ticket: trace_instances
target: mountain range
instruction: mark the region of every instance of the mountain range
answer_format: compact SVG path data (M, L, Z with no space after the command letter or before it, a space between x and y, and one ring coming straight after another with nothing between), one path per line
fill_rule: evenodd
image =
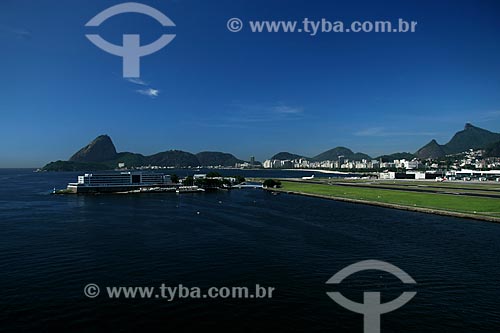
M470 123L466 123L464 129L456 133L449 142L443 145L438 144L436 140L432 140L427 144L418 150L415 154L419 159L438 159L450 154L457 154L465 151L469 149L485 149L492 145L496 142L500 141L500 133L496 133L474 126Z
M108 135L101 135L71 156L68 161L60 161L52 162L43 167L42 170L49 171L66 171L103 170L116 168L119 163L124 163L128 167L135 167L149 165L171 167L179 167L223 166L227 167L246 162L229 153L209 151L200 152L196 154L178 150L170 150L147 156L141 154L129 152L117 152L112 140ZM415 157L422 159L438 159L450 154L455 154L471 149L485 149L485 156L492 157L500 157L500 134L485 130L467 123L463 130L456 133L448 143L441 145L434 139L413 154L406 152L380 156L376 158L385 161L390 161L396 159L411 159ZM310 158L288 152L281 152L275 155L270 159L289 160L302 158L312 161L337 160L341 157L351 160L372 159L369 155L359 152L355 152L345 147L336 147Z
M462 130L456 133L448 143L441 145L434 139L415 152L414 154L407 152L400 152L388 155L384 155L374 158L386 162L398 159L405 159L410 160L416 157L420 159L438 159L450 154L457 154L465 151L469 149L485 149L485 156L490 157L495 157L500 156L500 133L495 133L472 125L468 122ZM345 147L337 147L313 157L306 157L288 152L281 152L273 156L271 159L291 160L299 158L303 158L311 161L338 160L340 156L350 160L373 159L368 155L360 152L356 153Z
M42 170L49 171L72 171L95 170L102 170L113 169L117 167L119 163L124 163L126 167L136 167L148 165L183 168L181 167L215 166L233 166L237 163L244 163L244 161L237 158L233 155L228 153L206 151L195 154L188 152L177 150L171 150L158 153L148 156L136 153L128 152L117 152L111 138L107 135L100 135L87 145L71 156L68 161L60 161L52 162L43 167Z
M369 155L362 153L355 153L348 148L344 147L337 147L317 155L313 157L307 157L287 152L281 152L271 157L271 160L288 160L305 159L309 161L318 161L333 160L337 160L341 157L351 160L372 159Z

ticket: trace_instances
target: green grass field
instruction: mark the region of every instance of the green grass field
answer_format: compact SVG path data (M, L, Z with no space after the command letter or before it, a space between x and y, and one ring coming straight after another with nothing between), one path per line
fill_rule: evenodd
M491 190L500 191L500 183L494 182L487 182L481 183L477 182L473 183L469 182L460 182L456 181L444 182L438 182L430 180L390 180L358 179L347 179L341 178L335 179L315 178L313 181L320 183L345 183L364 184L383 185L406 186L417 186L448 189L446 188L457 187L474 190Z
M392 183L384 183L377 181L378 182L364 183L343 183L345 184L358 185L356 186L365 187L377 188L384 187L391 187L391 189L400 190L426 190L431 191L452 193L463 194L475 194L496 195L500 196L500 189L492 187L476 186L450 185L444 186L429 184L421 184L421 182L417 183L409 184L402 184L398 182ZM342 182L332 182L332 184L342 184ZM323 183L328 185L328 182Z
M471 197L467 196L459 196L443 194L426 193L410 192L397 189L392 190L372 188L364 188L346 187L331 185L303 183L283 181L281 190L313 194L350 199L363 200L373 202L393 204L409 207L416 207L433 209L445 211L487 216L494 217L500 217L500 199Z

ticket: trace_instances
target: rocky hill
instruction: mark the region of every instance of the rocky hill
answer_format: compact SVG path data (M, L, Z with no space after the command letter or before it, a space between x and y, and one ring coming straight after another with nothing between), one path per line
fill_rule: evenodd
M484 149L491 144L495 142L500 141L500 134L498 133L491 132L482 128L476 127L469 123L467 123L462 131L457 132L448 143L444 145L445 151L449 154L454 154L466 151L468 149Z
M443 146L439 145L436 140L433 139L427 144L418 150L415 154L418 158L423 159L437 159L445 156L446 154L445 150L444 150Z
M233 166L237 163L243 163L244 161L238 159L233 155L228 153L216 152L204 151L206 152L202 152L195 154L200 166Z
M280 152L271 157L271 160L293 160L303 158L309 159L303 156L287 152Z
M382 162L391 162L395 160L399 160L403 159L407 160L411 160L416 157L415 155L408 152L402 152L400 153L395 153L387 155L383 155L376 158L376 160L382 160Z
M500 140L500 134L489 131L475 126L467 122L464 129L456 133L449 142L443 145L440 145L434 140L418 150L415 154L418 157L422 159L436 159L441 158L448 154L457 154L465 151L469 149L485 149L492 144Z
M354 160L360 160L364 159L371 160L371 158L369 155L362 153L355 153L351 150L345 147L338 147L331 149L320 154L312 158L317 161L332 160L338 160L340 156L345 159Z
M81 149L72 156L70 157L69 161L76 162L102 162L110 160L115 158L117 154L116 149L111 139L108 135L100 135L86 146Z
M117 153L116 149L111 139L108 135L100 135L87 145L71 156L68 161L60 161L52 162L43 167L42 170L47 171L83 171L106 170L117 168L118 163L125 163L125 167L136 167L149 165L181 168L186 167L209 166L233 166L237 163L243 163L244 161L238 159L231 154L219 152L203 152L196 154L179 150L171 150L162 152L148 156L136 153L126 152Z

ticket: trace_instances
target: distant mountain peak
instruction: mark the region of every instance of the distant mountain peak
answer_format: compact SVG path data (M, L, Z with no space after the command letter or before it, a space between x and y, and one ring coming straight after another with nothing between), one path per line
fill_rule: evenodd
M237 163L242 163L245 161L240 160L230 153L226 153L214 151L204 151L196 154L200 166L233 166Z
M489 131L475 126L470 123L466 123L463 130L456 133L449 142L443 145L439 145L434 139L416 152L417 157L425 159L430 158L435 159L440 158L448 154L457 154L465 151L469 149L484 149L493 143L500 140L500 134Z
M312 158L317 161L330 160L338 160L341 156L345 159L352 160L360 160L365 159L369 160L372 158L368 155L360 152L355 153L348 148L341 146L334 148L324 152Z
M302 158L306 158L305 157L297 154L295 154L288 152L280 152L271 157L271 160L293 160Z
M439 145L435 139L432 139L431 141L421 148L415 153L416 156L422 159L435 159L440 158L446 155L445 151L441 145Z
M475 128L477 128L470 123L466 123L464 127L464 130L466 130Z
M110 137L104 134L97 137L84 147L77 152L67 161L59 161L55 163L49 163L42 169L50 171L86 170L84 171L97 170L113 169L117 167L119 163L124 163L126 167L135 167L151 165L154 166L177 167L218 166L233 166L237 163L243 163L244 161L238 159L232 154L213 151L200 152L196 155L185 151L174 149L157 153L153 155L145 156L141 154L128 152L117 153L116 149Z
M104 134L97 137L91 142L86 146L81 149L68 160L75 162L101 162L106 161L112 159L116 157L117 153L116 149L111 139L108 135Z
M414 154L407 152L397 152L399 153L395 153L387 155L383 155L376 158L376 160L381 160L384 162L392 162L395 160L399 160L403 159L407 160L411 160L416 157Z
M500 134L489 131L475 126L470 123L466 123L463 130L456 133L448 143L444 145L444 148L447 153L452 154L460 153L469 149L483 149L492 143L500 140Z

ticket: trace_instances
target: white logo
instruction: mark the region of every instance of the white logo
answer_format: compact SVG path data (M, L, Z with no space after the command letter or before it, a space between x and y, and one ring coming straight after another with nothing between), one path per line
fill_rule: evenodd
M229 31L234 32L238 32L242 30L243 26L243 22L238 18L232 18L227 21L227 27Z
M91 284L87 284L84 288L84 294L89 298L94 298L98 296L100 292L100 290L99 286L93 283L89 283Z
M345 297L339 292L327 292L327 295L340 305L351 311L364 315L364 333L380 333L380 318L381 314L387 313L395 310L401 307L411 300L416 294L416 292L403 292L398 298L386 303L381 303L381 297L380 292L364 292L364 303L357 303ZM399 268L386 262L375 260L366 260L348 266L343 269L330 278L326 283L329 284L339 284L347 277L357 272L368 270L377 270L387 272L397 277L405 284L416 284L416 281L405 272Z
M123 77L128 78L136 78L140 77L140 57L148 55L157 52L168 44L175 38L176 34L164 34L154 42L144 46L140 46L140 35L134 34L123 34L123 45L121 46L110 43L98 35L94 34L86 34L86 37L95 45L108 53L119 56L123 58ZM175 26L174 22L162 13L156 9L146 5L138 3L129 2L113 6L101 12L91 19L85 26L90 27L97 27L110 17L120 14L127 13L139 13L147 15L157 20L162 26L167 27Z

